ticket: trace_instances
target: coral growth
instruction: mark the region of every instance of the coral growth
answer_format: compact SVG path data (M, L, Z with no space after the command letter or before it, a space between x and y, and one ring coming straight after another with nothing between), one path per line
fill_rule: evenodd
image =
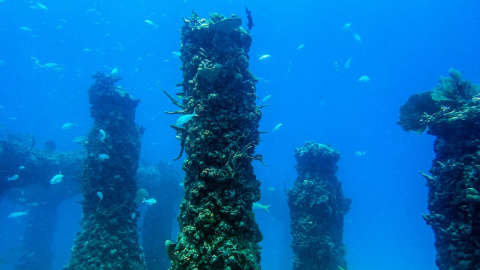
M261 159L261 155L254 155L255 146L259 143L258 125L261 114L255 103L256 96L254 78L248 69L248 52L251 42L251 37L247 31L240 27L241 19L236 17L228 18L218 14L211 14L209 20L200 18L194 13L191 19L186 19L182 31L181 55L183 76L183 91L179 94L183 96L182 113L186 115L194 112L197 114L180 128L173 126L188 156L184 161L183 168L186 173L184 184L185 194L178 219L180 230L176 243L168 241L166 246L171 263L170 269L247 269L251 270L260 269L260 248L258 244L262 239L252 209L252 204L260 199L259 182L253 173L252 160Z
M457 71L450 69L451 78L443 78L440 85L436 87L434 91L419 94L423 96L430 96L432 100L426 103L429 108L435 107L437 110L427 112L420 103L415 104L417 112L426 111L420 118L407 116L411 111L401 109L401 119L411 118L412 123L420 122L423 127L428 129L427 133L436 136L434 147L436 155L430 171L431 175L421 172L427 181L427 185L429 189L428 204L429 214L424 215L427 224L431 225L436 237L437 258L436 262L439 269L444 270L454 269L459 270L480 269L480 198L479 193L480 185L480 97L476 87L469 82L461 80L461 74ZM412 96L402 108L413 103ZM399 124L406 130L405 121L400 120Z
M288 202L290 210L293 241L291 245L294 253L293 264L293 270L337 270L342 267L346 268L345 251L343 243L343 216L348 212L351 200L343 196L341 185L335 175L337 168L336 164L340 157L338 151L329 146L308 141L304 146L295 150L295 157L297 161L297 170L299 175L292 189L288 190Z

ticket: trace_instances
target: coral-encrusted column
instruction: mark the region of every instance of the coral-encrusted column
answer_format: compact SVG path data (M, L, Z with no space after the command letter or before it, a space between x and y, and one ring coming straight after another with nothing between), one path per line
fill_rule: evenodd
M294 253L293 270L331 270L346 269L345 251L343 240L344 215L348 212L351 200L343 196L341 184L335 175L337 168L336 164L340 157L338 151L329 146L312 142L308 142L302 147L295 149L296 167L299 175L292 188L288 192L288 202L290 210L293 241L291 245Z
M183 127L175 127L188 155L184 162L183 170L187 173L184 181L185 193L178 219L180 230L176 244L167 240L166 247L171 263L170 269L236 269L260 269L260 249L258 242L262 240L252 209L252 203L260 199L260 184L253 172L252 159L262 160L260 155L254 155L254 150L259 141L258 125L261 115L259 108L255 105L256 90L253 76L248 69L248 52L252 41L249 33L240 27L242 23L241 18L233 17L227 19L221 15L215 14L210 15L211 19L200 19L193 13L193 18L186 20L182 30L181 56L184 81L183 90L180 94L184 97L183 104L178 104L183 110L184 115L177 122L177 126L184 122Z
M82 188L84 198L83 205L82 229L75 242L70 263L63 269L76 270L97 269L122 270L129 269L134 270L145 269L144 257L138 242L136 218L137 214L136 205L134 199L137 188L136 173L138 167L140 148L140 138L143 130L135 124L135 109L140 101L130 96L124 89L114 86L116 78L98 73L94 76L96 82L89 90L91 109L91 114L95 121L89 133L86 148L88 154L85 161Z
M479 88L468 81L462 80L460 72L450 68L450 78L443 78L434 90L411 96L407 102L400 109L401 114L399 123L405 131L423 132L428 127L427 133L436 136L434 147L436 155L430 171L431 175L421 172L426 179L429 190L428 199L428 208L430 213L423 216L427 223L432 226L436 239L435 245L437 250L436 263L440 270L463 270L480 269L480 101Z

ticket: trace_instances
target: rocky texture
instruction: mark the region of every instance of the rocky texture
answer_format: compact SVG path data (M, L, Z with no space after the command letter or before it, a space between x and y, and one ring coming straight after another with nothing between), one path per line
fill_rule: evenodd
M134 199L137 188L136 175L140 150L140 139L143 129L138 127L135 123L135 109L139 102L121 88L114 85L117 78L98 73L94 77L96 82L89 90L89 94L91 106L91 114L95 121L88 135L87 154L84 165L82 191L84 196L83 207L83 216L81 222L82 229L75 242L70 263L64 269L72 270L101 269L123 270L130 269L145 269L145 264L141 248L138 243L137 226L137 206Z
M181 127L173 126L188 156L185 160L183 166L186 176L184 180L185 191L178 220L181 229L176 243L167 240L166 247L171 263L170 269L188 269L195 270L218 269L231 270L246 269L253 270L260 269L260 248L258 244L262 239L251 205L260 199L260 183L253 174L252 160L261 160L261 156L254 154L255 147L259 142L258 124L262 114L255 103L256 93L254 77L248 69L248 52L252 41L249 33L241 27L241 19L234 16L228 19L218 14L212 14L209 19L201 19L194 13L192 19L186 19L182 29L181 55L183 76L183 91L178 94L184 97L182 104L174 103L184 109L178 112L188 115L196 114Z
M337 168L336 164L340 157L339 152L329 146L312 142L308 142L302 147L295 149L295 157L297 161L296 169L299 175L292 189L288 190L288 203L290 208L291 222L291 230L293 238L292 247L294 253L293 264L293 270L331 270L346 269L345 250L343 239L344 215L348 212L351 200L343 196L341 184L335 175Z
M480 129L480 96L478 92L478 87L467 81L461 80L461 75L458 71L450 69L450 78L442 78L439 85L433 90L415 96L423 96L420 103L418 98L411 97L400 110L401 114L399 123L405 130L410 131L412 126L420 126L430 134L437 137L434 144L434 148L436 155L430 171L430 175L420 172L426 179L429 190L428 203L429 214L425 214L424 218L434 231L436 239L435 245L437 249L436 263L440 270L461 270L480 269L480 193ZM407 126L403 119L410 119Z

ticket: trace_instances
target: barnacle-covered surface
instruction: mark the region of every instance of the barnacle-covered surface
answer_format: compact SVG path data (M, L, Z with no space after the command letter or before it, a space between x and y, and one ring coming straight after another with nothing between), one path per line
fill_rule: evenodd
M312 142L308 142L303 146L294 150L297 161L296 169L299 175L292 189L288 190L288 203L290 208L291 222L291 230L293 238L292 247L294 253L293 264L293 270L331 270L346 269L345 250L343 239L344 216L348 211L351 203L350 199L344 197L340 183L335 175L337 168L336 164L340 157L338 151L327 145Z
M457 270L480 269L480 192L480 130L480 95L478 95L477 88L467 81L461 81L461 74L450 71L451 77L442 80L441 90L435 98L443 103L436 112L430 114L426 113L422 116L422 121L427 129L427 133L437 137L434 144L434 148L436 155L429 174L421 173L426 179L429 190L428 203L429 214L425 214L424 218L434 231L436 239L437 257L436 262L439 269L444 270L453 269Z
M91 114L95 121L88 135L87 154L84 165L82 191L84 196L83 207L83 216L81 222L81 231L75 241L70 263L64 269L80 270L91 269L145 269L145 263L138 241L136 218L137 214L136 205L134 199L137 188L136 177L140 148L140 138L142 130L135 123L135 109L139 102L121 88L114 85L117 78L98 73L94 77L96 82L89 90L91 109ZM99 159L100 154L107 154L109 159ZM99 130L105 131L104 136ZM103 198L98 197L100 192Z
M260 199L260 184L253 172L252 159L261 160L261 155L254 155L254 150L259 141L258 124L262 114L255 104L256 90L253 76L248 69L248 53L252 39L247 31L240 27L241 19L234 16L228 19L218 14L212 14L209 19L201 19L194 13L191 19L186 19L182 29L181 55L183 76L183 91L179 94L184 97L182 106L186 109L184 114L192 114L195 109L196 116L183 125L183 128L175 128L187 154L183 166L186 176L184 180L185 194L181 204L181 209L178 219L180 230L176 243L167 240L166 249L171 260L171 269L253 269L260 269L260 248L258 244L262 239L252 208L252 203Z

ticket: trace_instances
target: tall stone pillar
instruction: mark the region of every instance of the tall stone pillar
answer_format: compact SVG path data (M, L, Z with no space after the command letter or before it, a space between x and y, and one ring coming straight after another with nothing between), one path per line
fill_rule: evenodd
M293 270L330 270L347 269L345 257L346 252L343 242L344 215L348 212L351 200L343 196L341 184L335 175L338 168L336 164L340 157L338 151L327 145L312 142L308 142L302 147L295 149L295 157L297 161L297 167L298 177L292 189L288 190L288 203L290 208L291 222L291 230L293 238L292 247L294 253L293 264Z
M248 69L248 53L252 40L250 34L241 27L242 21L237 17L226 18L218 14L212 14L209 19L201 19L194 13L192 19L185 19L181 35L181 55L183 75L183 90L180 94L184 97L182 104L178 103L183 114L172 127L176 130L187 155L183 165L186 176L184 180L185 193L178 218L180 229L176 244L167 240L166 247L171 263L170 269L220 269L231 270L244 269L255 270L260 269L260 248L258 244L262 239L251 205L260 199L260 184L253 172L252 159L261 160L261 155L254 155L255 147L259 142L258 124L262 114L255 103L256 97L255 79Z
M84 166L82 189L84 198L82 202L83 208L83 216L81 222L81 231L75 241L71 261L64 269L73 270L100 269L118 270L135 269L146 269L142 251L138 242L137 227L137 206L134 200L137 188L136 173L138 167L140 148L140 139L143 129L135 124L135 110L139 101L131 96L123 89L114 85L117 78L98 73L94 77L96 82L89 90L91 109L91 114L95 121L89 133L86 145L87 153Z
M430 224L435 234L437 254L436 263L440 270L463 270L480 269L480 119L480 96L478 92L479 87L464 80L458 70L450 69L450 77L442 78L434 90L411 96L407 102L400 109L400 120L398 124L406 131L414 131L420 133L428 128L427 133L435 136L434 149L436 155L429 174L420 172L426 179L429 190L428 199L428 209L430 213L423 216L429 226Z

